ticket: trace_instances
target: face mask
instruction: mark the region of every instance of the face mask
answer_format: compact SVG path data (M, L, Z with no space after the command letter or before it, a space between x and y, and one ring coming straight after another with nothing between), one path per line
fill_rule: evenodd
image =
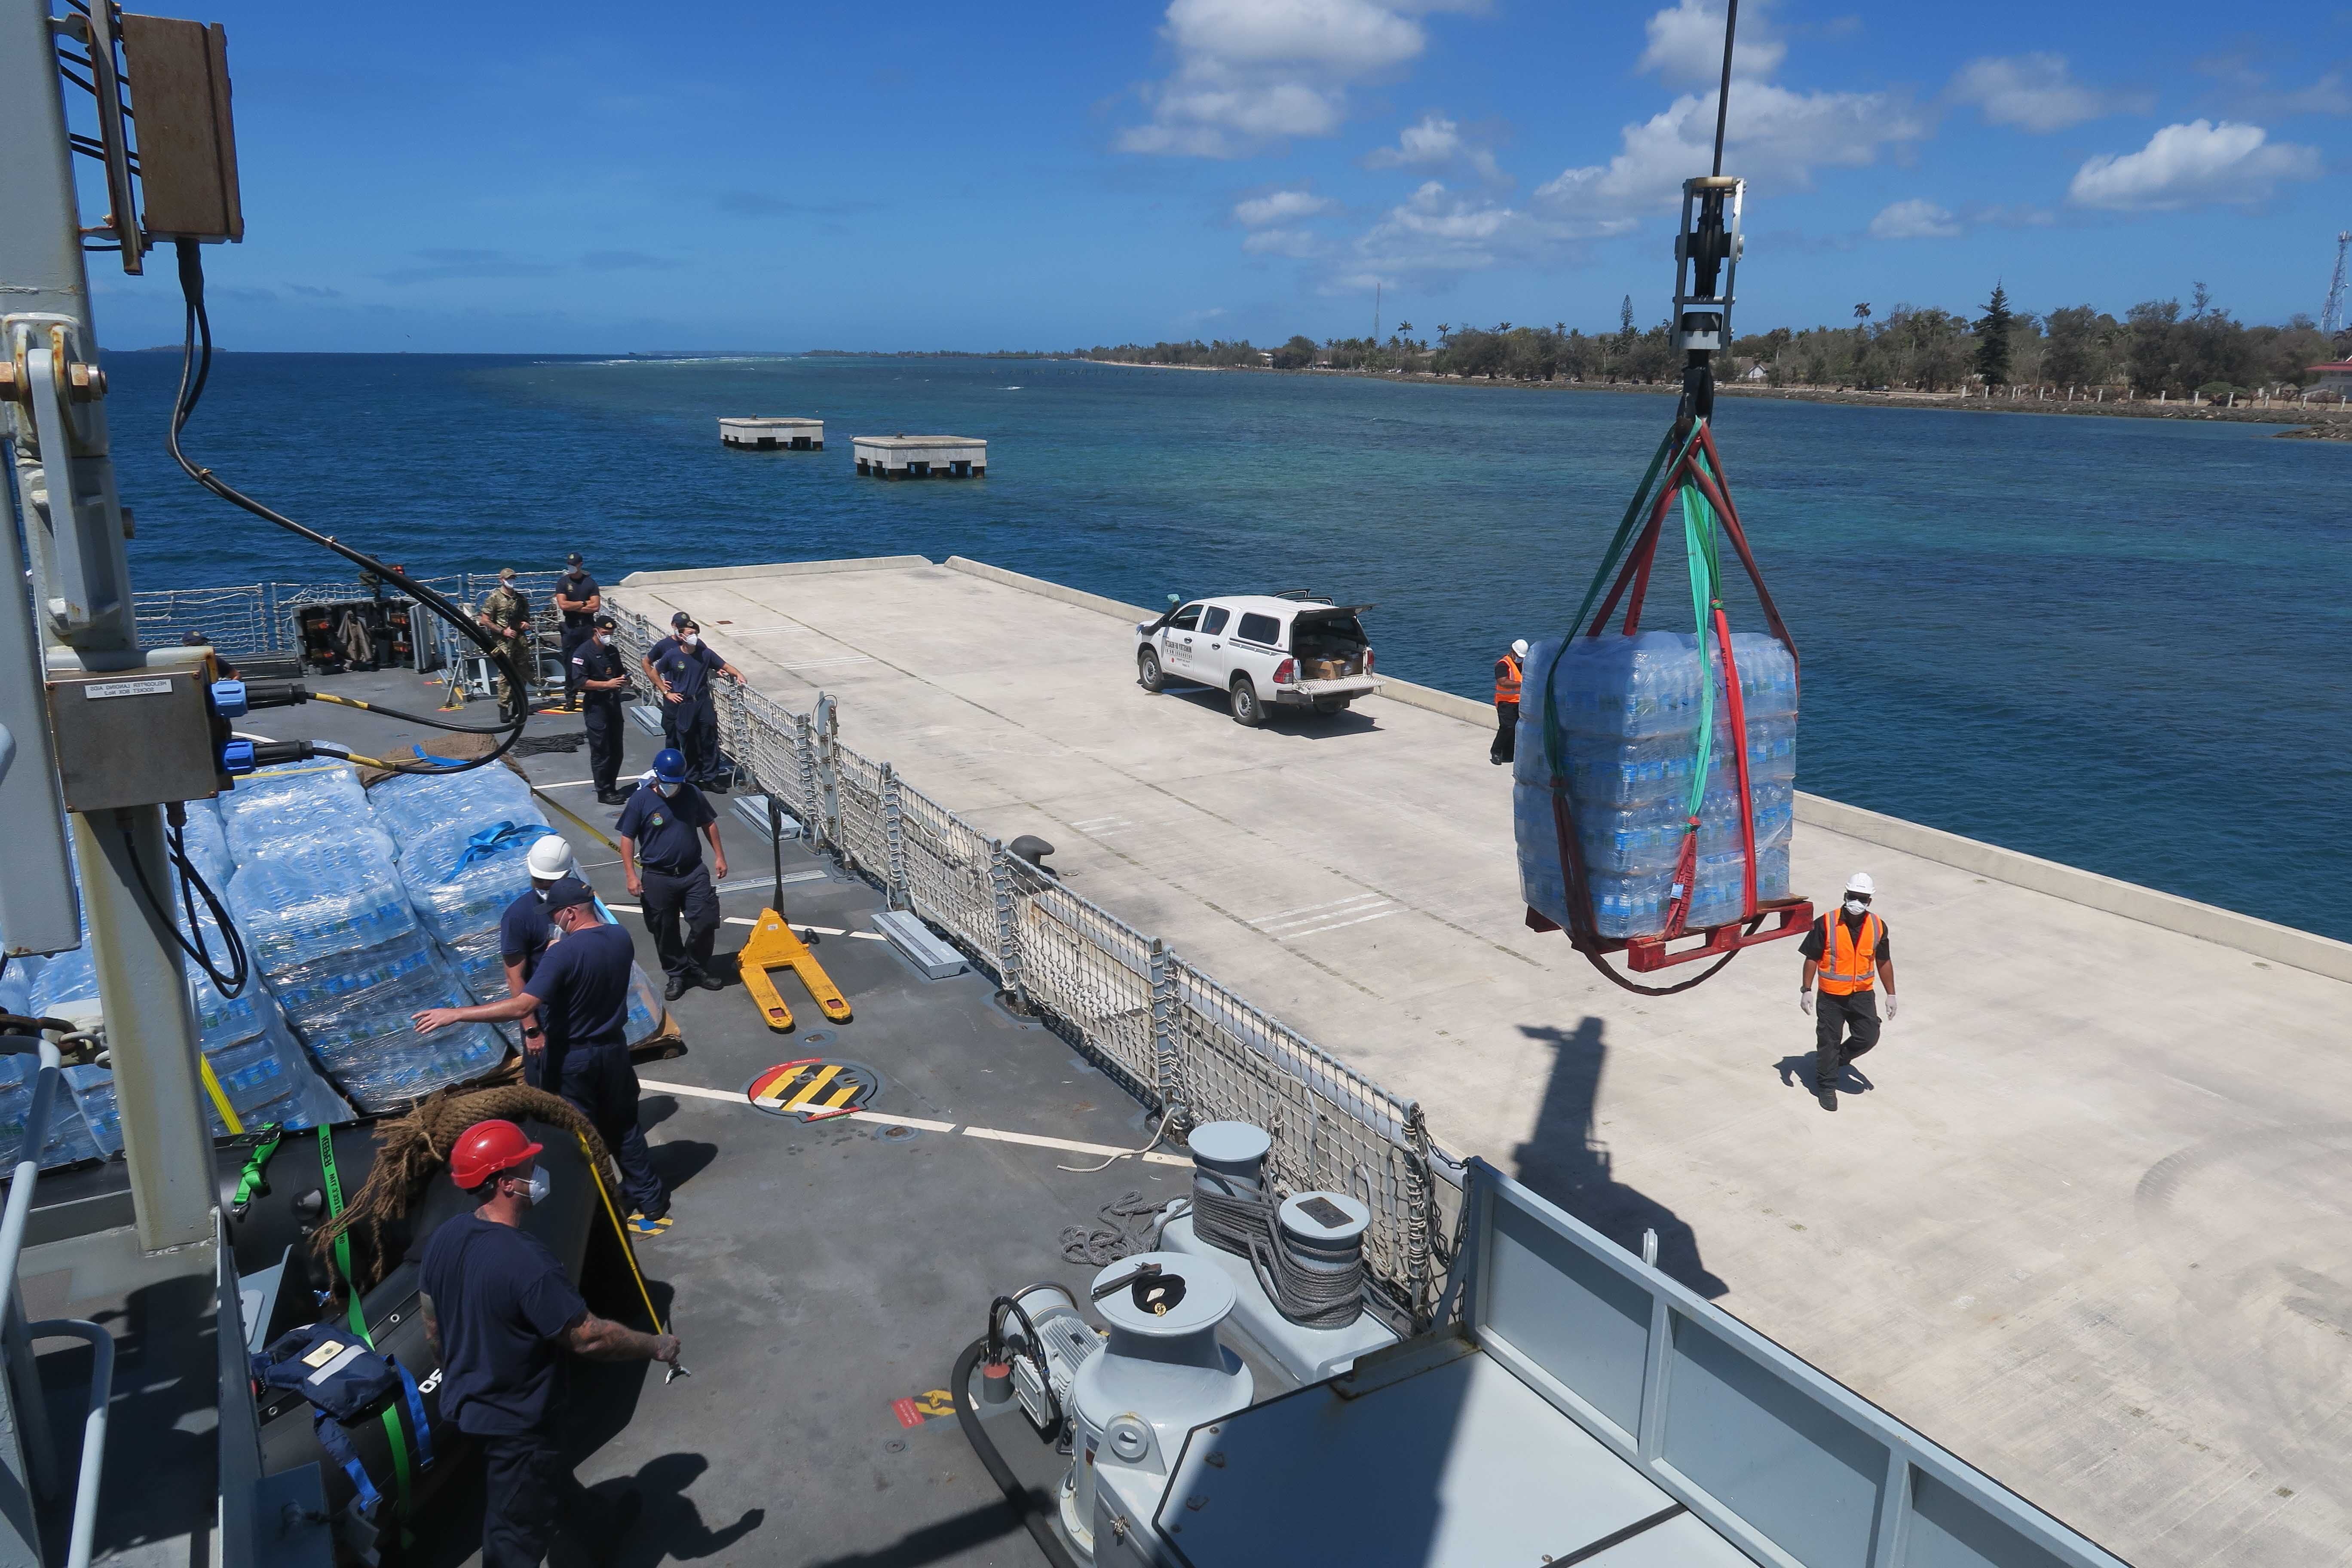
M656 786L658 794L666 798L673 797L679 786L674 783L657 782Z
M680 639L682 646L689 649L698 647L699 643L698 634L689 632L681 635Z
M609 634L599 632L594 635L593 639L596 646L600 647L608 647L613 639Z
M1866 913L1870 906L1866 900L1850 899L1844 901L1843 908L1849 914L1859 917Z
M551 1192L551 1182L547 1171L542 1167L535 1166L529 1180L527 1196L529 1203L535 1206L545 1203Z

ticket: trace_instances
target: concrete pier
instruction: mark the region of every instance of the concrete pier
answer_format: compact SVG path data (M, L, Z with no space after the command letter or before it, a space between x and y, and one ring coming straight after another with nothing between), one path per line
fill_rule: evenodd
M799 417L743 416L719 418L719 423L722 444L734 448L763 450L822 450L824 447L824 422L820 419Z
M1133 681L1132 625L1147 611L975 563L898 558L633 576L614 597L659 622L688 609L758 687L793 708L835 692L844 740L992 833L1047 837L1067 883L1424 1108L1442 1144L1486 1156L1634 1250L1655 1229L1662 1265L1747 1321L2143 1567L2352 1563L2352 947L1813 797L1801 803L1793 849L1795 889L1824 901L1856 868L1873 871L1898 962L1902 1009L1833 1116L1810 1092L1812 1021L1798 1011L1794 942L1755 950L1692 994L1640 999L1605 983L1559 937L1527 931L1515 873L1508 774L1487 764L1482 705L1398 683L1338 719L1236 726L1213 691L1143 692Z
M978 438L940 435L922 436L900 434L887 437L860 436L852 439L857 474L890 479L944 477L985 477L987 441Z

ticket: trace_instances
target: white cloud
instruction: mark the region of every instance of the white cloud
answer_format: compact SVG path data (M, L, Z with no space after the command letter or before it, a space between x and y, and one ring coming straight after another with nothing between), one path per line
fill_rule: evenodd
M2070 184L2069 197L2077 205L2117 211L2176 210L2197 205L2259 203L2271 196L2281 181L2317 179L2323 163L2315 148L2270 141L2262 127L2225 121L2218 123L2200 119L2159 129L2140 152L2119 155L2101 154L2085 161Z
M1874 162L1882 147L1923 137L1927 127L1908 108L1884 92L1799 92L1766 82L1739 84L1727 128L1725 169L1759 184L1809 190L1815 166L1863 166ZM1711 167L1717 95L1685 95L1649 121L1622 129L1622 151L1608 163L1569 169L1537 191L1538 200L1586 234L1622 234L1634 226L1638 215L1678 203L1683 181Z
M1432 111L1400 133L1398 145L1376 149L1362 161L1370 169L1407 168L1439 171L1460 163L1491 184L1510 184L1509 177L1501 171L1491 151L1465 138L1458 122Z
M1310 258L1322 253L1323 244L1321 238L1311 231L1302 229L1276 227L1258 230L1248 235L1243 240L1242 248L1244 254L1282 257L1298 259Z
M1719 83L1722 64L1725 14L1723 7L1702 0L1677 0L1676 5L1652 15L1646 25L1647 44L1637 68L1656 71L1667 81L1694 84ZM1733 48L1734 79L1761 79L1773 74L1786 56L1786 45L1765 32L1760 5L1752 4Z
M1406 201L1396 205L1356 242L1357 253L1373 270L1366 274L1393 280L1405 275L1448 275L1485 269L1506 262L1540 260L1559 253L1570 236L1561 226L1486 197L1459 195L1440 181L1426 181Z
M2069 79L2067 58L2055 53L2036 52L2018 56L1980 58L1967 64L1954 77L1948 94L1956 101L1978 105L1987 121L2044 133L2117 112L2144 111L2152 102L2147 96L2096 90Z
M1875 216L1869 226L1869 234L1875 238L1892 240L1956 237L1962 232L1960 225L1950 211L1927 200L1916 198L1891 204Z
M1426 47L1426 32L1407 12L1431 8L1388 0L1170 0L1162 34L1178 57L1171 77L1144 90L1153 114L1150 122L1125 130L1117 144L1127 152L1218 157L1240 157L1283 138L1329 135L1344 119L1349 87L1383 75L1418 57Z
M1339 205L1337 202L1303 190L1281 189L1239 202L1233 210L1233 216L1245 226L1254 228L1332 211Z

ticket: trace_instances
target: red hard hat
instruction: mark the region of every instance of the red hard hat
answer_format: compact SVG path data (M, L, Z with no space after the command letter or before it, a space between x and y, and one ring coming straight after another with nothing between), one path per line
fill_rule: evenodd
M460 1136L448 1160L451 1177L459 1188L471 1191L504 1171L522 1165L542 1152L542 1144L530 1141L521 1128L509 1121L489 1120L477 1123Z

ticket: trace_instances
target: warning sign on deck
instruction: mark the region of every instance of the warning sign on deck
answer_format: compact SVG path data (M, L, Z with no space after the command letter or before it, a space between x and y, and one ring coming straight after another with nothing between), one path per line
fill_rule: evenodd
M880 1082L874 1070L854 1062L807 1058L778 1065L759 1074L746 1086L745 1096L752 1105L771 1114L793 1117L811 1122L860 1110L871 1100Z

